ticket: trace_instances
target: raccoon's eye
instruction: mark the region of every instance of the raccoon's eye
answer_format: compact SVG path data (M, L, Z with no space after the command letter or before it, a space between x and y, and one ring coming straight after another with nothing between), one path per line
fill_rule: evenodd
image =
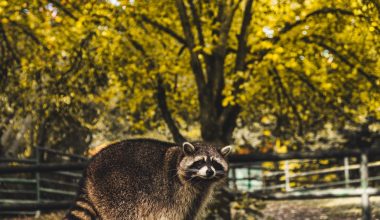
M213 160L212 165L216 170L224 170L223 166L220 164L214 161Z
M204 161L201 160L199 161L194 162L191 166L193 168L198 168L198 169L202 167L204 165Z

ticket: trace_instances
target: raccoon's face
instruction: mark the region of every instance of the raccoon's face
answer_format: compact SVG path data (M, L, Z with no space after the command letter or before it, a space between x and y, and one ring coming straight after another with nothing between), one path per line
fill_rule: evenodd
M217 149L214 145L198 142L193 143L184 142L182 146L182 150L185 156L184 156L179 165L178 173L185 181L189 182L212 181L216 181L222 179L227 176L228 170L228 166L227 162L225 158L231 151L231 147L227 146L220 149Z

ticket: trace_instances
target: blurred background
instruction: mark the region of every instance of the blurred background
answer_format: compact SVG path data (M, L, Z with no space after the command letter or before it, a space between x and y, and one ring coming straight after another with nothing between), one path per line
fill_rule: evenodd
M61 200L69 201L75 194L75 187L80 175L80 168L40 173L39 165L84 163L90 156L109 143L128 138L149 137L179 142L185 139L207 141L235 145L229 186L210 211L231 206L233 219L336 219L379 218L378 204L371 211L368 196L373 196L372 204L376 204L380 183L380 78L380 2L376 0L213 0L164 0L160 1L138 0L11 0L0 0L0 167L4 173L0 175L0 203L5 211L1 214L10 218L20 215L44 218L60 218L38 214L42 208L38 204ZM358 197L342 208L334 206L343 202L309 200L292 207L288 199L297 199L294 192L303 192L302 199L324 199L328 197ZM6 169L21 165L31 167L29 171L14 172ZM209 219L228 218L217 211L211 211ZM339 216L329 213L328 209L349 211ZM310 206L302 210L296 209L309 202ZM311 206L320 213L307 212ZM315 204L331 204L320 208Z

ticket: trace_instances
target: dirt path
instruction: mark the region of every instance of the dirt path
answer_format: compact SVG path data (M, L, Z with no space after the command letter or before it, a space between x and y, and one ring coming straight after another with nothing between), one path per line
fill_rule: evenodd
M330 199L308 200L298 200L276 201L268 201L266 207L263 211L264 217L265 220L335 220L360 220L361 218L360 198L346 198L342 199ZM373 220L380 220L380 197L372 197L371 199Z
M343 199L330 199L308 200L295 200L273 201L266 202L266 208L261 211L266 216L260 220L360 220L361 218L360 198L345 198ZM372 220L380 220L380 197L371 197L372 211ZM36 220L53 220L62 219L64 212L57 212L59 213L45 214ZM30 218L12 218L19 220L31 220L35 218L28 217Z

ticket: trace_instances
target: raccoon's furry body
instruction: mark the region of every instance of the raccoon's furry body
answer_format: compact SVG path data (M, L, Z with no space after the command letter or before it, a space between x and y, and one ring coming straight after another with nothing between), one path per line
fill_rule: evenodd
M77 199L74 205L66 216L66 219L134 219L171 219L175 220L186 219L196 219L209 199L215 186L222 182L225 177L228 167L221 153L215 147L202 143L188 144L181 147L176 144L148 139L134 139L113 144L99 152L90 162L84 173ZM219 171L212 167L211 162ZM213 176L208 175L213 172ZM197 160L197 164L193 163Z

